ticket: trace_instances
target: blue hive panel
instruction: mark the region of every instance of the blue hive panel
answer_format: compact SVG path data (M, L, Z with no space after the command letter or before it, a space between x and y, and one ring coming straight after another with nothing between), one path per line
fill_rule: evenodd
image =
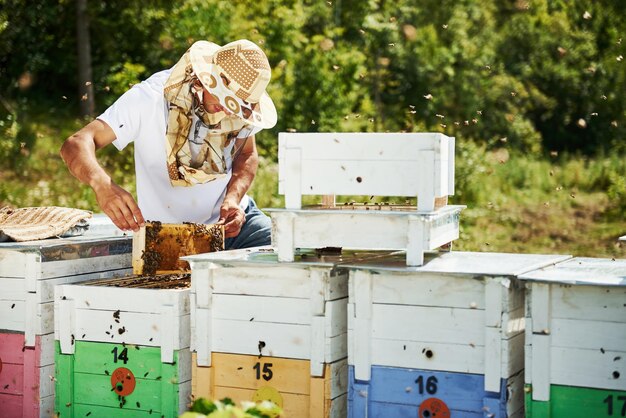
M523 372L506 380L502 378L500 393L486 392L484 388L484 375L433 371L427 370L372 366L370 382L356 381L354 377L354 366L349 367L348 418L456 418L461 417L466 418L509 418L523 415Z

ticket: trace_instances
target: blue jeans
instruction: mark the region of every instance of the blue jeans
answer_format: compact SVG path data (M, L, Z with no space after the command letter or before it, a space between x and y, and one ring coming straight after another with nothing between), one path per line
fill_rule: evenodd
M272 228L271 219L260 210L257 207L252 197L249 197L249 204L245 212L245 221L238 236L225 239L225 249L229 250L262 246L271 244L271 230Z

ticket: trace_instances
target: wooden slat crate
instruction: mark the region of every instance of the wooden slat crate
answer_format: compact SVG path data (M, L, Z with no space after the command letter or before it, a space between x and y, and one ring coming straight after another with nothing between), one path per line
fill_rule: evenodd
M191 376L189 343L190 337L189 274L179 274L178 276L130 277L79 284L58 286L55 295L55 337L58 341L56 352L56 398L55 411L59 417L134 417L151 416L176 417L186 408L190 394Z
M60 284L125 275L131 271L131 241L129 237L100 235L89 231L85 236L69 238L15 243L0 243L0 365L0 409L10 416L31 417L50 417L53 411L54 397L54 301L54 287ZM111 229L99 228L99 233L110 233Z
M626 415L626 260L575 258L568 261L522 275L521 279L527 282L526 326L526 401L527 417L617 417Z
M423 267L405 267L402 254L354 264L344 264L350 271L348 315L348 359L350 367L349 418L398 417L458 416L503 418L523 416L524 322L524 288L516 277L525 272L564 260L570 256L527 255L488 253L451 252L436 256L430 254Z
M279 193L285 194L285 208L290 209L300 209L302 195L418 196L418 211L435 211L435 198L454 194L454 157L455 139L439 133L286 133L279 133Z
M362 250L407 250L406 265L417 266L422 264L424 251L433 250L450 243L459 237L459 215L464 206L446 206L448 195L454 194L454 139L438 133L279 133L279 192L285 195L285 209L268 209L273 221L272 244L277 249L280 261L293 262L295 248L321 248L330 246ZM417 207L395 207L387 205L335 205L334 195L367 196L417 196ZM324 207L301 208L302 195L323 195Z
M347 292L347 271L335 267L340 260L367 255L319 256L312 252L298 253L293 263L279 263L276 254L269 247L187 257L192 269L192 350L196 352L193 364L193 394L197 397L217 397L228 396L238 400L252 400L268 396L272 399L279 399L288 417L345 417L347 386L347 326L346 322Z

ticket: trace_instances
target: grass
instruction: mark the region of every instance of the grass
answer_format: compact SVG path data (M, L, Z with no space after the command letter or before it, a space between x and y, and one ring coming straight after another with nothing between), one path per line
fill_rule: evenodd
M517 154L502 148L490 151L470 143L458 143L456 158L456 194L449 203L467 205L461 216L461 236L453 245L456 250L554 254L569 254L580 256L626 258L626 246L618 244L617 237L626 234L626 159L616 155L591 158L567 155L544 158ZM64 139L80 127L83 123L51 112L41 113L27 122L30 135L17 151L0 166L0 206L9 205L16 207L51 205L68 206L99 211L93 193L89 187L80 184L69 173L57 153ZM250 193L261 207L284 207L284 199L278 193L278 168L275 162L263 157ZM119 153L112 147L99 153L99 158L116 181L134 193L134 173L131 148ZM364 197L338 197L338 201L358 200ZM304 203L317 203L320 197L307 197ZM375 198L372 202L395 200ZM404 203L406 198L400 197L394 201Z

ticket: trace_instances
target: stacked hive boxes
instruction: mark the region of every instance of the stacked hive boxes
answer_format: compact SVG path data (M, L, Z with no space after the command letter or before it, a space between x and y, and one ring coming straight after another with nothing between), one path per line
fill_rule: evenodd
M176 276L140 278L133 277L59 286L56 292L56 372L57 388L56 411L59 417L133 417L152 416L175 417L185 409L190 394L189 301L189 274Z
M314 134L280 133L279 138L279 191L285 195L285 209L270 209L273 225L272 240L280 261L292 261L295 248L341 247L354 249L407 250L406 263L410 265L422 265L424 251L435 249L459 237L459 214L464 206L447 206L447 197L454 193L454 138L434 133L383 134L377 133L342 133ZM417 207L373 203L336 205L334 195L367 196L417 196ZM322 207L301 209L302 195L317 195L330 196Z
M530 418L549 417L555 418L610 417L626 416L626 260L576 258L558 265L524 274L521 278L527 281L526 340L526 416Z
M86 236L70 238L21 243L0 243L0 410L5 417L49 417L53 414L54 394L54 341L53 294L55 285L128 274L131 270L131 240L127 237L101 236L89 231ZM113 228L99 228L98 234L113 233Z
M150 416L173 418L186 409L191 391L190 314L189 295L190 277L186 263L180 261L178 256L222 248L222 228L193 224L178 225L151 223L133 237L133 270L140 275L78 284L57 286L55 293L56 383L57 396L55 410L59 417L135 417Z
M348 278L346 270L334 268L338 257L317 256L314 252L296 253L292 263L279 263L276 255L271 249L254 249L187 257L192 267L192 347L196 352L193 362L193 392L195 396L216 399L229 397L235 400L272 400L283 408L286 417L345 417L347 404L347 315ZM357 254L343 254L342 259L358 258Z
M523 417L524 321L524 288L516 278L519 274L569 258L565 256L556 256L450 252L428 260L422 268L405 267L403 258L396 256L347 266L350 270L350 289L348 311L350 380L349 397L349 418L413 417Z

